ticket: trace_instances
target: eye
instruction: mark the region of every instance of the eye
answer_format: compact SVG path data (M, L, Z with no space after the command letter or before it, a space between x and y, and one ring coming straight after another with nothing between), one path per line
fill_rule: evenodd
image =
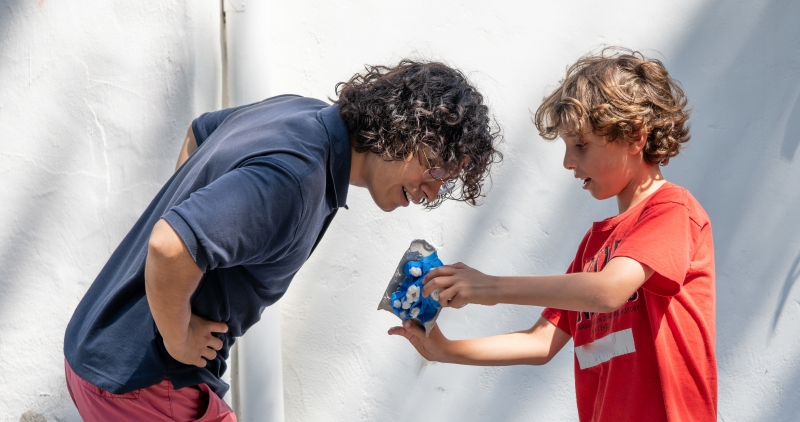
M431 177L436 180L441 180L445 177L447 172L444 168L438 167L433 167L428 170L430 177Z
M579 149L583 149L586 145L586 143L577 143L576 142L575 147Z

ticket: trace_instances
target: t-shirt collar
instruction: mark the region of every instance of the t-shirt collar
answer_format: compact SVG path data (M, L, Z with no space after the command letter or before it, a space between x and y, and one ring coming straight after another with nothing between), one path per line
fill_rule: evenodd
M339 105L335 104L318 111L318 115L326 128L331 145L331 152L328 163L330 171L330 175L333 181L334 193L334 208L346 207L346 202L349 185L351 158L351 148L348 130L345 124L339 115Z
M623 213L612 217L607 218L601 221L594 222L592 226L592 231L596 232L603 231L613 230L617 225L631 216L637 214L654 197L656 193L666 186L670 185L672 183L666 182L657 190L651 194L644 200L627 210Z

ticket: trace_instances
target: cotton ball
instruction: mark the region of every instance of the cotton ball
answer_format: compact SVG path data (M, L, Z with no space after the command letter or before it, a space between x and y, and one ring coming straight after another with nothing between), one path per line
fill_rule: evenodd
M402 308L407 310L408 309L411 307L411 303L410 303L407 301L406 301L402 303Z
M419 299L419 295L420 291L419 286L415 285L411 285L408 289L406 293L407 297L407 300L412 303L416 303Z
M406 311L402 311L399 316L402 318L405 318L407 316L407 312Z
M400 308L402 304L400 300L399 299L395 299L393 303L393 307L396 308Z
M420 312L420 308L413 308L410 310L410 314L412 318L417 318Z
M422 274L422 269L418 267L411 267L409 270L410 275L414 277L420 277Z
M431 293L430 297L438 302L439 300L439 295L441 291L441 289L438 289Z

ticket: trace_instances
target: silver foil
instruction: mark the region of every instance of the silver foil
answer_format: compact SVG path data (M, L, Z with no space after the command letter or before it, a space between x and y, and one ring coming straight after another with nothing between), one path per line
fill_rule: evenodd
M403 271L405 264L410 261L416 261L433 254L437 249L424 240L418 239L413 241L402 257L388 285L378 306L378 310L385 310L396 316L392 309L391 303L392 294L397 291L400 286L407 278ZM409 318L425 329L426 337L429 335L442 308L439 308L433 318L432 318L424 324L416 318ZM438 290L431 296L437 299L439 291Z

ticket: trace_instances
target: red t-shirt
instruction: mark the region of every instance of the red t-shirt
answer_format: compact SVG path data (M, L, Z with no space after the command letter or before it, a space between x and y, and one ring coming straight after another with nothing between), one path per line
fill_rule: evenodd
M601 271L610 259L620 256L629 257L653 269L654 273L619 310L607 313L580 312L546 308L542 315L573 338L575 349L574 365L578 409L580 421L717 421L717 374L715 352L715 282L712 234L708 216L687 190L667 182L652 195L623 214L595 223L584 237L568 273Z

